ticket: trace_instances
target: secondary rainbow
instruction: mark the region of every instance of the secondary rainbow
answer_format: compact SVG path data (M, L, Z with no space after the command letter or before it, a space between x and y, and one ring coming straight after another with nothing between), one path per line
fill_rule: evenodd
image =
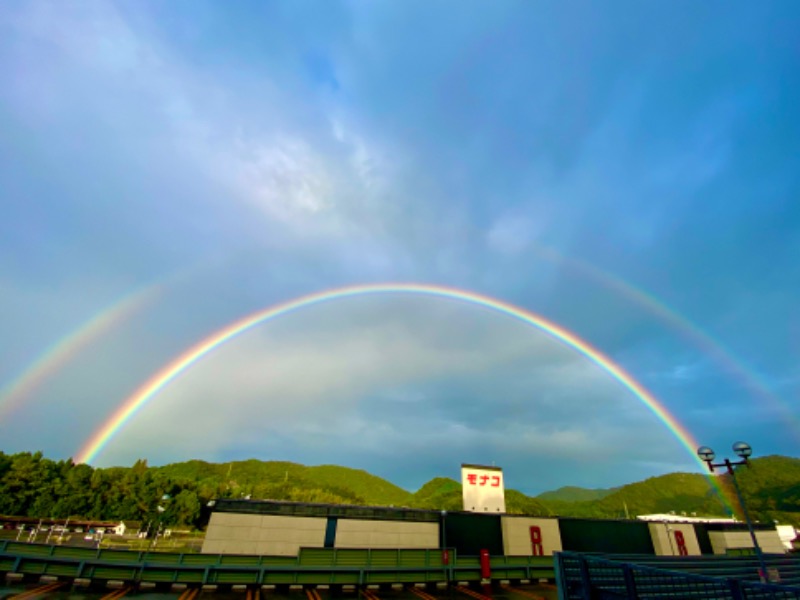
M93 342L140 311L156 298L161 291L161 285L152 285L145 288L136 290L119 299L49 346L21 373L0 390L0 419L5 418L18 406L22 404L37 388L61 369L72 359Z
M800 440L800 420L788 404L771 391L766 383L751 369L746 366L721 343L713 338L694 323L648 291L594 265L576 258L567 256L550 247L534 244L531 248L542 258L593 281L614 292L649 312L693 344L729 373L739 379L747 390L755 396L758 401L780 414L784 422L796 439Z
M699 445L689 431L647 390L622 368L599 350L566 329L530 311L482 294L437 285L410 283L383 283L350 286L317 292L257 311L234 322L203 339L175 358L138 388L91 436L76 455L76 462L91 463L111 440L151 399L193 365L217 348L253 327L297 310L324 302L356 296L386 294L416 294L456 300L486 308L517 319L542 331L586 357L608 373L645 405L669 430L702 469L707 469L694 452ZM725 498L714 478L709 478L721 497Z

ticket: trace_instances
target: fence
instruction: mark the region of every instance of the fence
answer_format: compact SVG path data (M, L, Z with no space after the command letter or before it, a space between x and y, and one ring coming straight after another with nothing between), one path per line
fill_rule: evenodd
M741 578L741 569L736 558L718 559L714 562L689 559L681 564L694 572L683 570L671 570L632 562L630 556L624 561L579 553L563 552L555 555L555 570L560 600L587 600L636 599L659 600L663 599L740 600L778 600L789 599L800 600L800 587L784 585L762 583ZM710 567L713 563L717 575L713 576L695 572L702 569L703 564ZM721 560L727 561L728 570L718 568ZM755 570L747 570L753 577L757 577ZM671 565L681 565L672 560ZM798 566L796 559L793 566Z

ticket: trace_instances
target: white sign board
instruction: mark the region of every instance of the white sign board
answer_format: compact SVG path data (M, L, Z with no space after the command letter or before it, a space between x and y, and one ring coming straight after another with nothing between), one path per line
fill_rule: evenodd
M505 513L504 483L502 469L497 467L462 464L463 510L472 512L493 513Z

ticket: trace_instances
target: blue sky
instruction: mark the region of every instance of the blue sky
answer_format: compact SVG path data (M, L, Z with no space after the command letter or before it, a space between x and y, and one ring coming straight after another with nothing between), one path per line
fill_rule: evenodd
M41 450L53 459L74 456L85 441L140 384L192 344L246 314L312 292L357 283L424 282L478 292L543 315L602 351L648 389L699 440L723 453L738 438L751 442L757 455L797 453L800 436L800 82L800 11L794 3L695 3L265 2L4 2L0 9L0 367L2 451ZM676 470L699 469L673 435L628 390L577 353L523 323L440 298L396 296L343 299L295 312L242 335L190 369L139 412L97 458L97 465L129 464L141 457L154 464L193 458L220 461L254 457L361 467L413 490L433 476L457 476L461 462L503 465L508 485L533 494L563 485L606 487ZM52 347L108 311L120 317L81 344L15 397L9 392ZM123 313L113 308L131 296L148 300Z

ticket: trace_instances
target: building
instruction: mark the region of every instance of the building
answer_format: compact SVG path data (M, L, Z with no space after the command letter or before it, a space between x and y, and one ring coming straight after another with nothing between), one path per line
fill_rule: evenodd
M753 550L747 526L736 522L698 519L628 520L541 517L461 511L453 512L399 508L299 503L264 500L239 500L223 499L215 502L202 549L202 553L296 556L301 548L420 549L451 549L464 556L477 556L484 550L495 556L549 556L560 551L679 556L741 553ZM774 526L756 525L757 540L765 553L785 553L786 549Z

